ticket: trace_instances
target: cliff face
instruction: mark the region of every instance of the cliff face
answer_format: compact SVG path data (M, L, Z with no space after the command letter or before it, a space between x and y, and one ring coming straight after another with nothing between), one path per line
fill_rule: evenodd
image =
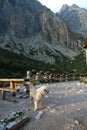
M67 58L71 58L75 56L78 52L77 50L76 52L77 47L81 45L81 37L79 38L75 38L71 32L70 32L67 27L68 25L67 21L65 24L62 20L63 20L63 14L61 10L60 15L60 16L57 14L55 14L50 10L44 6L36 0L0 0L0 47L19 54L21 53L22 54L29 58L34 59L40 60L46 62L48 62L52 64L55 64L56 56L58 59L62 59L64 55ZM61 15L61 20L60 18Z
M6 33L7 31L8 35L12 36L12 35L16 37L17 38L21 39L24 38L29 37L40 31L39 24L39 19L40 13L46 8L40 5L42 4L39 3L35 0L24 0L26 1L22 0L0 0L0 26L2 29L1 31L0 29L0 34L5 33Z
M66 23L67 26L71 31L82 34L82 35L86 36L87 32L87 10L83 8L78 7L78 6L74 4L71 6L63 5L63 6L60 11L59 14L61 18L62 21Z

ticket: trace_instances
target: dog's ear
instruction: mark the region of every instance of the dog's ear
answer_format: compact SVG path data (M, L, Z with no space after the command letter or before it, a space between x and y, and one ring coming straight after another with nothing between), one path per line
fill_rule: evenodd
M48 93L50 92L45 89L43 90L47 93Z

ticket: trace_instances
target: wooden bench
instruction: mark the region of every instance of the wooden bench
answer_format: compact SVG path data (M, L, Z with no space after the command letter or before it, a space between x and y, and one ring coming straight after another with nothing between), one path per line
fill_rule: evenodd
M13 97L15 95L16 91L15 89L7 88L0 88L0 91L2 91L1 98L4 99L5 99L6 93L7 92L8 92L12 93Z

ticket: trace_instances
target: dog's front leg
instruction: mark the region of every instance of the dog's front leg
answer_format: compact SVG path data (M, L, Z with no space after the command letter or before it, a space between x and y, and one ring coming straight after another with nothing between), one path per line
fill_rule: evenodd
M38 107L38 105L36 101L34 101L34 111L37 111Z

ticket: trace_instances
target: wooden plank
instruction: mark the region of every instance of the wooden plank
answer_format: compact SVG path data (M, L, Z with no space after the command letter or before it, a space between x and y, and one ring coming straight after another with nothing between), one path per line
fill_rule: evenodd
M13 89L8 88L10 89L6 88L0 88L0 91L2 91L1 94L1 99L4 100L6 96L6 92L11 92L13 97L16 93L16 91L17 90Z
M15 89L5 88L0 88L0 91L4 91L11 92L16 92L16 90Z
M4 91L2 91L1 95L1 99L4 100L6 96L6 92Z
M23 79L0 79L1 82L12 81L18 81L16 82L20 81L21 82L25 80Z
M23 119L15 125L9 129L7 130L17 130L22 127L25 123L29 121L31 119L28 117L26 117Z

